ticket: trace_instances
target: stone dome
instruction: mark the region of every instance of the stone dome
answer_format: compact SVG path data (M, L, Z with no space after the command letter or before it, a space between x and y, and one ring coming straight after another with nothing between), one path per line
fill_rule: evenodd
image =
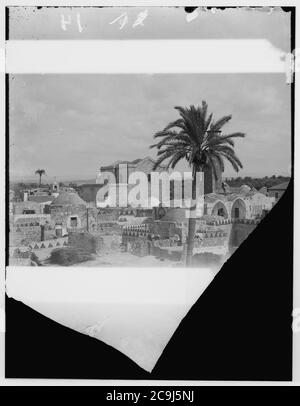
M71 205L78 206L82 205L86 206L87 204L84 200L80 198L78 194L73 192L62 192L55 198L51 204L51 206L62 205Z
M247 185L242 185L240 188L240 192L245 193L247 193L251 191L251 187L250 187Z

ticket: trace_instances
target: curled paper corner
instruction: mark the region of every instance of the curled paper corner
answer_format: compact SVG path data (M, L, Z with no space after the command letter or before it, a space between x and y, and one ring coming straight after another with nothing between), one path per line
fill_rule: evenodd
M130 268L104 270L100 272L93 270L79 267L75 269L43 269L38 272L30 267L8 267L7 282L7 296L21 302L39 313L60 324L98 340L112 347L125 355L146 371L152 371L168 343L183 319L205 290L213 280L216 274L215 270L208 268L195 268L190 272L186 273L186 268L172 268L161 273L161 268L139 268L135 270Z

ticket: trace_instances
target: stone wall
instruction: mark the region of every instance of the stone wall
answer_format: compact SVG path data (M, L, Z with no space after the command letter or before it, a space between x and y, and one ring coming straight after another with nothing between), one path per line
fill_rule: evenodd
M257 224L253 223L234 223L232 227L229 243L230 247L238 247L248 236L257 226Z
M195 238L194 244L194 248L199 251L207 250L212 252L214 248L225 253L229 250L240 245L256 227L259 222L250 220L239 221L223 221L215 225L204 225L202 232L198 229L199 236ZM174 223L172 228L171 222L156 222L157 227L161 227L159 233L157 228L155 235L160 235L160 240L151 240L151 233L147 232L143 230L129 231L124 230L122 237L122 241L125 250L139 256L150 255L154 255L158 257L169 258L173 259L179 255L172 252L168 252L168 247L172 248L181 242L172 241L172 235L179 234Z
M9 238L9 245L12 246L28 245L30 242L35 241L40 241L41 237L41 227L39 226L34 226L30 227L25 227L21 228L17 227L13 227L10 229Z
M112 251L117 252L119 253L122 240L122 235L112 234L110 235L102 235L103 241L103 251L108 252Z
M116 208L98 208L93 210L94 212L94 216L97 216L97 220L98 222L105 221L117 221L119 217L120 213L120 209Z
M9 234L9 245L18 247L19 246L28 246L32 242L37 241L41 241L41 226L31 226L21 227L11 226ZM55 231L51 229L44 229L44 239L47 240L55 238Z
M132 236L128 236L126 239L122 238L122 243L123 243L125 247L125 251L137 256L142 257L148 255L150 255L151 251L151 242L145 237L141 237L137 239L136 237Z
M30 226L44 224L50 224L51 222L51 218L49 214L16 214L10 216L10 223L16 226L25 226L23 225Z
M80 229L86 229L87 226L86 221L86 211L87 211L86 207L82 205L81 206L65 205L63 206L57 206L51 207L51 223L53 227L56 224L62 225L65 228L70 228L70 218L74 216L78 218L78 226L73 228Z
M224 244L227 244L229 248L238 247L248 236L255 229L259 223L259 221L249 220L241 220L237 221L224 221L214 226L211 226L211 231L215 228L223 231L228 235L224 240Z
M30 201L26 201L24 202L14 202L12 205L12 213L15 214L23 214L23 211L26 210L31 210L35 211L36 214L42 214L43 212L43 205L42 205L39 203Z
M155 221L154 224L153 229L153 233L161 236L162 239L167 238L168 238L175 235L176 234L180 236L181 236L181 231L182 230L177 227L175 222L163 221Z
M107 209L93 208L89 208L83 215L83 224L87 224L88 221L88 231L93 234L98 233L112 233L119 232L120 228L117 223L119 216L119 210L115 209Z

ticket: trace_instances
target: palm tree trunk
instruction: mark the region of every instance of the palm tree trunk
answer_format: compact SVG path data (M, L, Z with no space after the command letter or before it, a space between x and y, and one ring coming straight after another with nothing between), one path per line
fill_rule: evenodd
M39 178L39 189L41 186L41 179L42 175L40 173Z
M186 267L191 266L192 262L194 243L195 232L196 224L196 200L197 182L196 184L197 178L197 172L198 168L194 166L193 170L192 189L192 204L190 208L190 215L188 223L187 247L186 256Z

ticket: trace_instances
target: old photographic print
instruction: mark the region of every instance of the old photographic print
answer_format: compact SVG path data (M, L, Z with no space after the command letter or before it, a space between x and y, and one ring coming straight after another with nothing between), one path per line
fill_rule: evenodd
M8 40L7 104L8 113L7 154L7 347L6 372L8 377L65 378L291 380L291 358L292 250L293 124L293 78L288 63L292 48L293 11L275 7L232 8L135 7L35 7L16 6L7 8ZM69 360L56 366L45 356L42 368L33 353L31 366L26 365L26 354L14 358L13 324L9 309L37 321L28 323L31 331L45 331L43 339L56 342L57 349L67 344L59 335L70 334L70 348L74 339L83 340L78 351L89 355L80 355L77 369ZM98 61L89 69L85 58L77 64L64 51L80 42L88 44L85 51ZM112 351L98 371L87 363L87 357L100 351ZM47 67L43 70L43 50L36 63L30 62L36 45L45 44ZM272 335L269 326L273 319L264 319L265 305L273 306L277 329ZM281 256L286 268L277 273L275 256ZM99 40L103 50L96 55L90 50ZM282 354L274 354L280 338ZM202 363L199 371L192 356ZM248 57L239 57L241 48Z

